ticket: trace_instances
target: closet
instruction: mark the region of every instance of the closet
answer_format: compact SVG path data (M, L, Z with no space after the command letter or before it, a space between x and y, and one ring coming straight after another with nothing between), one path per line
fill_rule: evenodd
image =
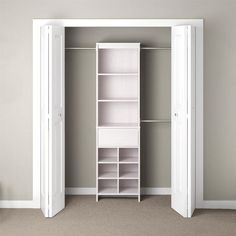
M187 168L195 165L189 160L195 156L193 148L194 140L195 93L194 70L194 29L189 26L177 26L172 28L144 28L140 27L130 28L92 28L66 28L58 26L44 26L41 31L41 55L42 107L41 118L43 122L41 126L42 141L41 152L41 189L46 191L41 191L41 207L45 215L51 217L64 208L65 188L95 189L96 199L106 197L121 196L126 197L137 197L139 201L141 194L153 193L159 189L171 189L172 201L172 208L184 216L191 216L195 206L192 190L195 172L188 173Z

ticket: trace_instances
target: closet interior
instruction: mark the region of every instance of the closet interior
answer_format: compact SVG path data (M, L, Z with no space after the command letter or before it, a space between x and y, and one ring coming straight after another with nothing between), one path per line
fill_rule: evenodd
M65 35L66 44L65 61L65 107L66 111L65 118L66 127L65 132L65 144L66 188L97 188L97 196L137 196L140 200L140 193L150 193L150 189L165 188L170 188L171 182L171 131L170 120L171 98L171 28L88 28L66 28ZM119 138L119 132L128 132L127 138L138 129L138 141L127 145L127 140ZM118 137L114 146L114 140L110 139L111 131L114 137Z

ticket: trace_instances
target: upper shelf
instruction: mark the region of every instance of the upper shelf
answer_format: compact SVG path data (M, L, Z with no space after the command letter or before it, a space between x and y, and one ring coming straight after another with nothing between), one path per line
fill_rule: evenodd
M97 43L97 48L100 49L136 49L136 50L140 48L140 43Z

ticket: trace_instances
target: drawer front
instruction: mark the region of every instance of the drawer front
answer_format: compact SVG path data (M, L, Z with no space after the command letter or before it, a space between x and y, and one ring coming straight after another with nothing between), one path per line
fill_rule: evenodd
M134 128L118 129L119 128L113 129L104 129L100 128L98 132L98 143L99 147L127 147L131 146L132 148L133 146L135 147L139 145L139 130L138 128Z

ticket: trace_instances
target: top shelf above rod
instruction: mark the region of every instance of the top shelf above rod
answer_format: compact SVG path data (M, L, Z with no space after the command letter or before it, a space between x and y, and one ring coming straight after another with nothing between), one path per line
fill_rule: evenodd
M69 50L96 50L96 48L94 47L67 47L64 49ZM171 48L169 47L142 47L139 49L144 50L171 50Z

